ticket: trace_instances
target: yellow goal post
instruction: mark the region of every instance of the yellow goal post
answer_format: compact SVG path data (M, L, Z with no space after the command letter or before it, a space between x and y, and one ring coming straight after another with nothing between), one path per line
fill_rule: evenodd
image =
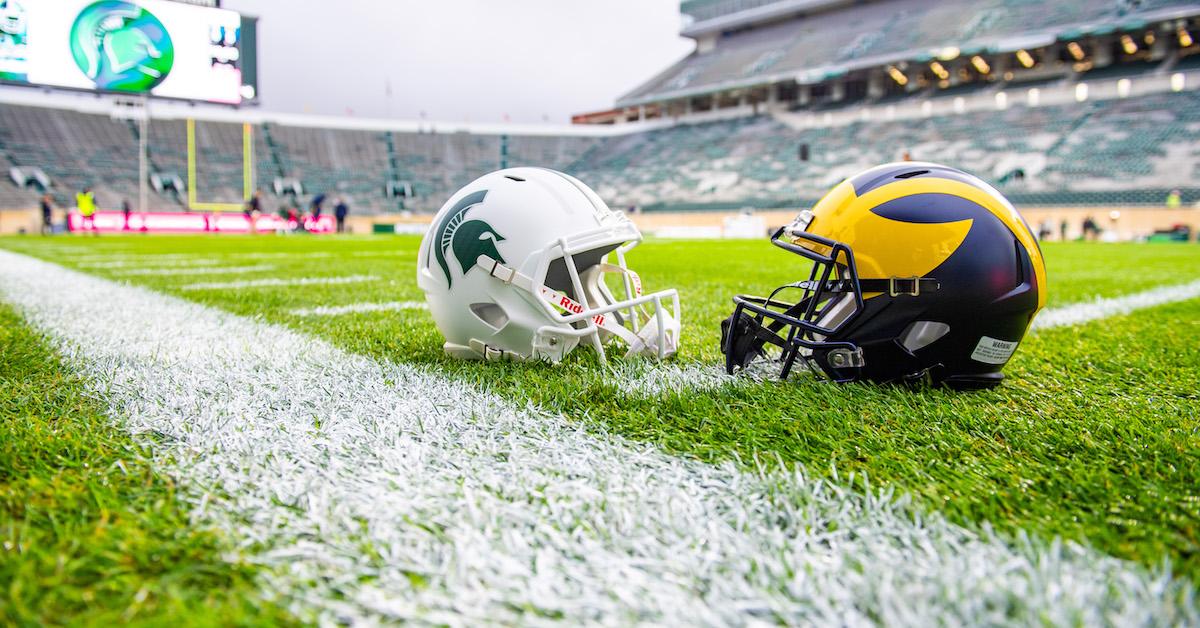
M253 130L250 123L242 123L243 198L237 203L198 200L197 188L198 178L197 173L198 165L196 141L196 121L192 118L187 118L187 167L188 171L187 192L188 208L197 211L222 212L227 211L242 211L254 192L253 159Z

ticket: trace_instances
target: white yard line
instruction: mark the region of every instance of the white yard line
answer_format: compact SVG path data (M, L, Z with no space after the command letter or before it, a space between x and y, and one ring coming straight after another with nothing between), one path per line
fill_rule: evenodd
M334 253L326 251L296 251L294 252L248 252L226 253L224 257L232 257L248 259L287 259L291 258L296 259L326 258L333 257Z
M187 263L198 259L202 259L205 254L200 253L192 254L171 254L123 253L117 252L112 254L96 253L74 256L64 255L64 261L81 264L131 263L138 264L173 262L182 263Z
M214 264L235 259L256 260L267 260L288 259L303 260L319 258L323 259L346 255L354 257L410 257L416 255L416 251L404 250L355 251L345 252L319 251L269 252L224 252L216 254L222 259L211 258L213 252L177 253L160 254L152 253L129 253L122 251L113 251L109 253L100 253L91 248L79 247L68 250L59 250L43 246L9 246L13 250L29 254L52 253L87 268L113 268L149 265L161 266Z
M135 269L152 266L162 268L182 268L202 266L215 266L223 261L211 258L161 258L147 257L149 258L130 259L126 258L118 259L107 258L100 261L88 261L79 265L84 268L98 270L112 270Z
M903 499L874 491L858 492L793 471L746 471L731 462L715 466L665 454L520 405L514 406L464 384L412 366L376 362L286 329L139 288L92 277L18 255L0 252L0 294L53 340L127 430L158 433L160 463L180 484L200 523L224 530L249 559L264 566L264 596L280 596L299 616L329 624L411 619L455 625L522 623L703 625L781 623L833 625L898 624L1194 624L1200 621L1190 585L1068 543L1006 542L949 524L937 514L914 515ZM145 321L136 330L94 322L119 319Z
M1123 296L1107 298L1099 298L1046 310L1036 317L1032 329L1037 330L1076 325L1134 312L1143 309L1200 298L1200 280L1184 284L1165 286Z
M360 251L351 253L352 256L359 257L399 257L416 256L416 251L406 251Z
M287 279L283 278L273 278L225 282L204 282L180 285L180 290L218 290L239 289L317 285L336 285L374 281L379 278L371 275L350 275L335 277L308 277Z
M137 268L119 271L115 273L124 276L173 276L238 274L273 271L277 267L273 265L246 265L242 266L222 266L146 268Z
M38 238L36 239L27 239L7 242L5 246L20 251L50 252L66 256L77 254L93 254L96 250L95 246L60 244L51 239ZM106 250L120 251L127 250L124 248L111 247Z
M396 301L392 302L373 302L357 303L339 306L328 306L308 308L293 309L289 313L296 316L338 316L348 314L388 311L417 310L427 309L427 304L422 301Z

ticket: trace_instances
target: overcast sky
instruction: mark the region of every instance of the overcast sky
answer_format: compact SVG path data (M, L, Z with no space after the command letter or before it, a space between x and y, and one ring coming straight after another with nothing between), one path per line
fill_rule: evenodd
M692 51L693 41L679 37L678 0L339 0L224 0L221 6L259 17L259 84L263 108L273 111L414 119L424 114L430 120L500 122L507 114L513 122L568 122L572 114L609 108L617 98Z

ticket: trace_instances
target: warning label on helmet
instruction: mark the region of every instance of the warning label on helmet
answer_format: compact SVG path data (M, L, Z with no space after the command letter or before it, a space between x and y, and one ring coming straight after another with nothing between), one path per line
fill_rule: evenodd
M1004 364L1011 358L1017 347L1018 341L1006 341L984 336L979 341L971 356L971 358L977 361L990 364Z

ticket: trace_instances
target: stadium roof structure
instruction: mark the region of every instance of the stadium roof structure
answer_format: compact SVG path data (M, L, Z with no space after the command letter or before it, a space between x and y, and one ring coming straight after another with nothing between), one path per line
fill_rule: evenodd
M685 17L685 24L680 33L685 36L693 37L716 31L762 22L807 12L820 11L853 4L855 0L685 0L681 5L681 12Z
M1050 4L1039 0L943 0L934 4L924 0L885 0L856 4L832 0L690 0L680 9L693 20L681 32L702 42L697 51L616 101L620 108L792 81L798 84L815 84L859 70L904 61L929 61L952 51L954 55L1009 52L1052 44L1058 40L1144 28L1148 23L1200 15L1200 4L1190 0L1067 0Z

